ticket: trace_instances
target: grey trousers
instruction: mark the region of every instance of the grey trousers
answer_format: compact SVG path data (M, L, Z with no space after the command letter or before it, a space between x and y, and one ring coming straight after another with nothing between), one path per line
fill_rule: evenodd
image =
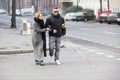
M49 36L49 52L51 53L49 53L51 57L54 55L56 61L57 60L59 59L60 47L61 41L61 37L59 37Z

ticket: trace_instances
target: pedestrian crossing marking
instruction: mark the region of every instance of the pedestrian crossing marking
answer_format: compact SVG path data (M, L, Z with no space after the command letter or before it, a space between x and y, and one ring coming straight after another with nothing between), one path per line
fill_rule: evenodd
M101 55L102 55L106 53L99 52L95 53Z
M95 52L97 50L91 50L93 49L87 51L91 52Z
M114 58L116 56L110 55L104 55L109 58Z
M80 48L83 49L85 50L89 48L84 47Z
M120 58L116 58L117 61L120 61Z

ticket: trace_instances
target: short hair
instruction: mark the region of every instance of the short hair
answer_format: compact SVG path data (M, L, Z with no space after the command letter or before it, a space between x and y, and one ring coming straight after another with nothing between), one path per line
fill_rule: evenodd
M52 9L60 9L58 8L60 7L56 6Z

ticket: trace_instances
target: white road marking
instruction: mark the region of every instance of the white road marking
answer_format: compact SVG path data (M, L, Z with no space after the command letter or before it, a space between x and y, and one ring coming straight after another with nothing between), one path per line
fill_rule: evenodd
M93 49L87 51L91 52L95 52L97 50L91 50Z
M0 55L0 58L7 57L10 55Z
M81 49L87 50L89 48L83 47Z
M102 31L101 33L113 35L117 35L119 33L110 32L106 31Z
M93 29L83 28L79 28L82 30L91 30Z
M102 55L106 53L99 52L95 53L101 55Z
M117 61L120 61L120 58L116 58Z
M110 55L104 55L109 58L114 58L116 56Z
M81 45L75 44L75 47L83 47Z

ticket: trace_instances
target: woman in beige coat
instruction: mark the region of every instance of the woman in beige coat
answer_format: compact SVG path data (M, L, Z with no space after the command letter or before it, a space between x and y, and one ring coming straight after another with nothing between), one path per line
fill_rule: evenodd
M44 26L44 22L42 18L42 14L38 13L35 13L34 19L34 23L35 22L33 26L35 27L33 27L33 31L32 42L34 51L35 63L38 65L44 66L43 59L44 58L43 45L42 32L49 31L51 30L48 28L41 28Z

